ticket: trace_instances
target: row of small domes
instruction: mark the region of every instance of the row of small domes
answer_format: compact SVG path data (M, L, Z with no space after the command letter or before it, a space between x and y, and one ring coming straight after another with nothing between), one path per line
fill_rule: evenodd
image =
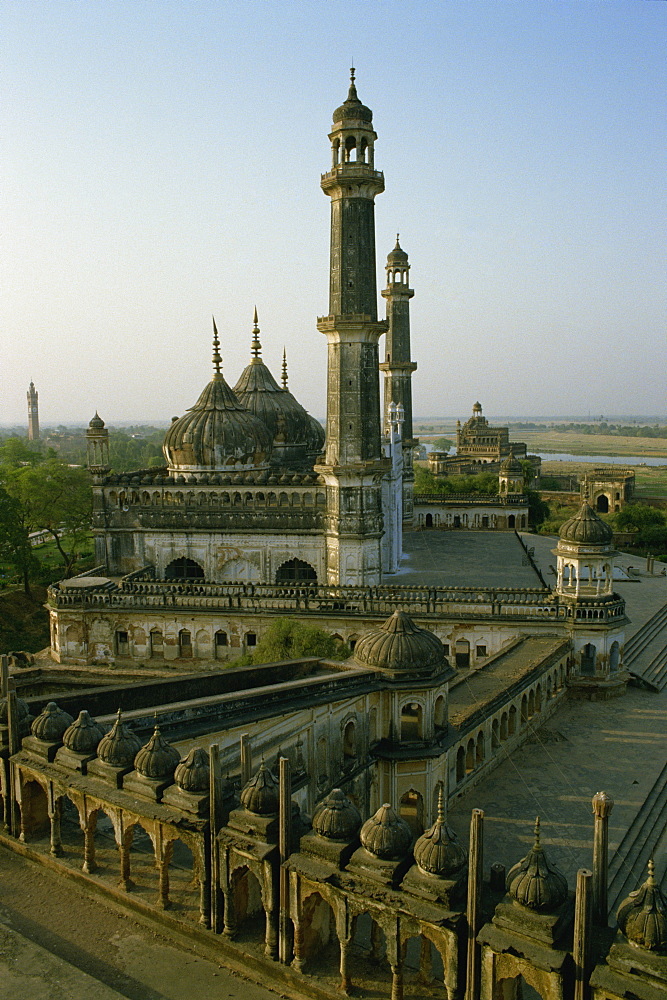
M157 725L147 744L143 745L137 736L122 720L120 709L112 729L105 735L103 728L83 709L76 721L66 712L59 708L55 702L49 702L43 711L33 722L31 728L32 735L43 742L52 743L61 741L68 750L78 754L95 754L100 761L116 768L133 768L146 778L163 780L173 778L176 784L185 791L201 793L209 791L209 766L207 753L202 748L193 748L182 761L178 751L163 738Z

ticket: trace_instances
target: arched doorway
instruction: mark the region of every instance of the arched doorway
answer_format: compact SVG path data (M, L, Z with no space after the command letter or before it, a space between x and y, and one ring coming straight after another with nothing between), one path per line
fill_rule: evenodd
M582 648L581 655L581 671L582 675L590 676L595 674L596 660L596 648L592 643L588 643Z
M600 494L597 499L596 504L596 510L601 513L608 513L609 509L609 502L607 496L603 494Z
M455 648L455 661L457 669L467 669L470 665L470 644L468 640L464 639L460 639L456 641Z
M425 527L428 528L432 528L433 526L433 516L431 513L427 513L425 517Z

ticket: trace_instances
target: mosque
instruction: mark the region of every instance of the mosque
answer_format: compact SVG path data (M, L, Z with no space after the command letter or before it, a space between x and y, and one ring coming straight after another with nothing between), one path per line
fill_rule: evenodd
M80 679L63 694L19 698L3 657L0 750L5 838L128 906L187 932L224 962L243 963L282 993L321 997L356 991L362 996L440 996L448 1000L512 1000L536 992L545 1000L657 1000L667 988L667 906L652 868L618 910L618 932L608 929L607 819L612 805L604 792L594 798L594 869L578 871L576 892L548 858L537 822L531 849L512 868L483 866L480 810L473 811L469 846L456 837L447 823L447 809L510 755L570 698L603 701L624 694L625 601L615 592L613 533L587 503L563 526L555 551L554 586L546 585L518 533L486 526L465 536L495 566L476 572L473 558L451 568L450 532L420 530L414 488L408 257L398 243L387 260L386 320L377 320L373 199L385 188L375 164L372 113L358 98L353 73L347 99L333 114L330 167L320 184L331 200L330 312L316 324L329 344L326 433L289 392L285 365L280 385L262 361L259 324L255 315L250 362L232 389L224 378L215 323L212 378L192 408L174 420L164 439L166 468L117 477L110 472L106 427L96 414L88 430L98 568L50 587L51 659ZM247 668L227 662L256 643L273 620L296 615L349 641L354 655L342 663L313 658ZM523 517L513 458L501 462L499 504ZM382 362L377 344L386 335Z

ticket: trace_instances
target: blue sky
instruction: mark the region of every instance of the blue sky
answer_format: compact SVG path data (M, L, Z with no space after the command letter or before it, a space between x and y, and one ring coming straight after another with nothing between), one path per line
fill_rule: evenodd
M0 1L5 179L2 201L6 274L0 305L4 356L0 424L24 420L26 385L35 379L44 423L88 420L96 408L107 421L167 420L193 404L210 374L211 312L220 329L225 375L233 386L248 358L253 307L258 307L265 359L277 375L283 346L287 347L291 389L313 414L326 413L326 342L314 324L328 309L329 203L319 188L320 173L328 169L331 112L346 96L350 60L355 60L359 96L374 110L377 167L385 172L386 192L377 199L378 289L397 230L411 262L415 414L466 416L479 398L486 414L665 413L665 120L667 4L654 0L489 0L402 3L386 0L208 2Z

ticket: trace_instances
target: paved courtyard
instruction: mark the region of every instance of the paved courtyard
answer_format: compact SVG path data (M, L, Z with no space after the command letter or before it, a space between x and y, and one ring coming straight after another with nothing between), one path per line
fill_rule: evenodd
M534 588L542 585L537 575L531 567L522 547L513 532L457 531L426 530L405 532L403 544L404 555L398 573L385 578L385 583L406 586L415 585L424 586L499 587Z

